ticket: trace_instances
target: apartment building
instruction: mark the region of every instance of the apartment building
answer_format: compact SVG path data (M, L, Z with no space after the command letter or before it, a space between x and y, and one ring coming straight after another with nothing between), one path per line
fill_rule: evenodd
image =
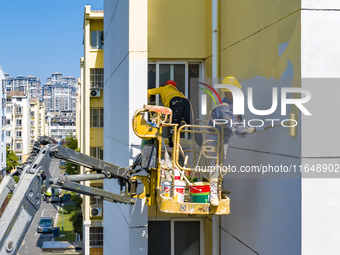
M104 83L103 54L103 11L97 11L91 10L91 6L85 6L83 26L84 34L84 56L80 61L81 70L80 87L80 92L78 96L77 136L81 152L103 160L103 137L104 117L103 96L104 92L103 87ZM84 196L83 205L83 218L84 222L83 239L85 254L103 254L103 200L101 199ZM103 188L103 181L92 181L90 182L85 182L86 185L98 188ZM86 169L81 167L81 173L85 173ZM98 214L93 212L100 212Z
M1 133L0 154L0 177L6 174L6 142L5 138L6 130L6 89L6 82L4 73L1 66L0 67L0 79L1 89L0 96L1 108L0 112L1 126Z
M75 111L76 109L77 86L77 82L75 78L70 76L71 77L65 77L60 73L57 72L50 75L52 76L47 78L47 82L43 85L42 90L42 98L45 104L46 112L52 112L69 111L67 110Z
M13 90L15 91L7 91L6 116L6 146L13 150L19 158L19 162L22 163L26 160L30 151L30 127L29 123L30 119L30 106L29 99L27 95L24 91Z
M50 137L59 143L63 143L65 142L67 137L71 135L71 136L76 137L76 112L74 111L61 111L59 112L50 112L48 113L48 117L49 129Z
M299 123L295 135L282 128L273 129L263 134L254 134L244 139L232 138L229 144L228 153L225 163L239 168L243 165L256 166L269 162L276 165L327 164L339 163L339 136L330 134L326 125L316 124L318 120L325 119L324 113L327 109L327 127L338 127L339 87L335 79L319 80L312 84L307 78L339 77L340 52L339 48L340 38L337 32L340 23L338 2L330 0L322 1L250 1L208 0L168 1L148 0L122 2L104 0L105 75L104 160L123 166L130 166L132 158L139 152L140 141L131 130L131 119L134 111L147 102L147 89L160 86L167 79L175 79L180 90L193 102L197 103L196 111L202 106L201 93L191 94L198 87L197 83L191 84L189 78L198 78L212 85L219 84L225 76L234 76L241 82L243 95L247 95L248 88L254 88L253 98L257 109L268 109L271 105L271 90L278 87L294 87L306 89L314 95L308 105L313 111L313 118L304 115L293 107L287 106L287 115L283 116L278 110L270 118L279 119L292 115ZM340 252L338 228L340 205L336 202L340 194L339 178L229 178L227 173L222 187L231 191L230 215L201 217L180 217L170 214L163 214L154 206L147 206L140 200L133 206L104 202L104 215L110 214L115 217L104 217L104 235L111 238L104 240L104 254L183 254L184 250L190 254L335 254ZM116 180L104 180L104 189L113 192L120 191ZM191 247L183 241L192 236L197 237ZM244 119L255 118L249 111L244 114ZM195 228L186 227L189 221L195 221ZM214 104L208 100L206 105L208 112ZM165 244L157 246L158 250L152 249L150 244Z
M6 80L6 90L8 91L12 91L16 90L28 93L30 98L40 98L41 94L41 84L40 79L33 76L26 76L20 75L14 78L9 76L6 72L5 76Z
M34 98L30 99L30 149L32 149L32 146L39 136L50 136L49 127L48 129L49 124L46 120L45 113L45 109L44 102L39 102L38 98Z

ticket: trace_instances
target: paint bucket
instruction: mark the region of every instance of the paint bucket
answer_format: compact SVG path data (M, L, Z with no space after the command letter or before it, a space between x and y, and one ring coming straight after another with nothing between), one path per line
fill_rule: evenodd
M174 201L182 203L184 202L185 191L186 185L185 181L180 181L176 180L174 184L175 184L174 187L175 190L174 195Z
M178 168L176 167L175 166L174 177L175 180L180 180L180 176L181 178L180 173L180 172Z
M193 185L189 187L190 192L190 196L191 202L196 203L209 203L210 193L210 183L208 182L196 182L191 184Z
M179 202L184 202L184 198L185 192L186 183L183 181L181 181L175 180L174 185L174 201ZM168 197L170 197L170 192L172 181L170 180L165 180L163 181L162 182L162 192L163 196Z

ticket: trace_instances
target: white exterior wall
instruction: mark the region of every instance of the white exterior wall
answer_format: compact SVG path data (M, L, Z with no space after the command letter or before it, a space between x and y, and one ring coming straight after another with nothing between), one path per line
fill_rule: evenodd
M147 79L147 0L113 1L105 0L104 5L104 25L105 45L114 45L114 47L105 47L104 54L104 84L105 88L104 103L105 114L104 119L104 160L125 167L132 163L132 159L139 151L141 140L134 135L131 126L131 121L134 111L146 103ZM114 217L104 217L104 254L147 254L147 225L148 219L147 206L142 205L140 200L133 206L112 203L104 201L104 215L114 215ZM119 194L119 186L116 180L104 180L104 189Z
M305 106L311 109L313 117L303 117L302 164L340 164L340 137L337 131L340 123L339 115L340 103L339 99L340 91L339 82L340 74L339 70L340 62L340 36L338 32L340 24L340 2L335 0L318 1L312 0L303 0L301 15L301 62L302 66L301 73L302 78L314 78L303 84L303 88L308 89L317 100ZM338 201L340 196L340 178L329 178L315 179L307 178L302 180L301 193L302 205L302 255L327 254L340 254L340 235L340 205Z
M6 112L6 102L3 106L2 102L7 100L6 99L6 98L5 77L2 69L0 65L0 89L1 87L0 96L0 102L2 105L0 113L1 129L1 134L0 132L1 137L0 150L0 173L3 168L6 168L6 123L2 123L5 122ZM4 87L1 85L4 84Z

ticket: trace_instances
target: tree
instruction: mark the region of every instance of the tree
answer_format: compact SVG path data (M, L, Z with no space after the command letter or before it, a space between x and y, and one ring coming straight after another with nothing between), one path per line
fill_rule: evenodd
M73 210L72 209L72 214L70 218L70 222L71 221L75 232L81 235L82 237L83 223L82 210L81 205L82 207L83 200L78 194L74 194L76 195L71 196L71 200L73 201L75 206Z
M66 143L64 146L67 148L72 149L78 151L78 140L71 135L73 134L70 134L70 135L66 137ZM69 175L78 174L79 172L79 166L72 163L67 162L65 172Z
M13 151L14 150L10 150L10 149L7 145L6 150L6 165L7 165L6 169L7 173L10 173L12 169L14 169L15 166L18 165L19 158L16 155Z

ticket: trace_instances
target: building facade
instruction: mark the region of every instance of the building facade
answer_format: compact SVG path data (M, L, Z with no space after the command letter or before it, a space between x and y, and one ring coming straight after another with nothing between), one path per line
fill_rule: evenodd
M30 152L30 105L29 100L25 92L16 90L7 92L6 115L6 144L19 158L19 163L23 163L27 158Z
M60 73L56 72L51 75L52 76L47 78L47 82L43 85L42 92L42 98L45 104L46 110L47 112L51 112L68 111L68 110L75 111L76 109L77 85L77 80L73 77L65 77Z
M231 164L239 168L243 165L256 166L266 163L279 165L338 164L340 136L325 134L326 126L313 124L315 116L321 119L327 109L331 117L329 125L336 126L340 123L337 117L339 87L330 81L308 82L308 78L339 78L338 66L340 61L340 52L337 46L340 38L336 32L340 21L339 13L340 5L335 1L259 1L245 4L241 1L216 0L169 1L147 0L141 1L104 1L105 72L104 76L105 94L104 160L123 166L130 165L132 159L139 151L140 140L132 133L131 120L134 111L147 102L147 88L157 87L169 78L177 81L179 89L199 107L193 106L196 116L208 118L198 111L202 103L200 93L194 92L191 78L210 80L211 85L220 83L223 78L230 75L236 77L242 85L242 92L246 95L249 88L254 88L253 101L257 102L256 109L270 109L272 88L305 88L318 98L319 102L312 101L305 106L313 111L313 118L304 115L295 107L288 105L286 114L282 115L279 109L269 117L275 119L292 118L300 124L293 132L280 128L272 129L262 134L254 134L244 139L231 138L225 164ZM191 247L185 245L180 247L188 252L199 247L199 254L335 254L340 252L338 227L340 207L336 201L340 193L339 178L307 178L296 177L228 178L227 174L222 187L231 191L231 214L224 216L186 218L175 215L160 213L156 207L146 206L140 200L133 206L104 202L104 213L116 216L104 218L104 235L111 237L104 245L104 254L161 254L160 250L152 252L150 242L168 244L158 249L172 255L180 245L182 235L190 236L199 228L199 241ZM104 189L119 194L119 187L115 180L104 180ZM248 119L255 117L248 109L243 118ZM196 221L195 228L180 228L190 225L190 221ZM208 101L207 108L211 109L214 104ZM320 90L321 84L329 89Z
M6 132L6 84L5 75L3 71L1 65L0 68L0 76L1 90L0 94L1 108L0 114L1 124L1 134L0 155L0 177L5 175L6 173L6 136L5 138Z
M45 109L44 102L38 102L40 101L36 99L38 98L34 98L30 99L30 149L32 149L32 146L39 136L49 136L50 138L50 134L48 126L49 126L49 122L47 120L46 122Z
M66 142L66 138L70 136L76 137L76 113L73 111L60 111L62 112L54 113L52 112L48 113L48 117L49 129L50 137L59 143L63 143Z
M40 79L33 76L24 76L20 75L14 78L8 76L10 75L6 73L5 75L6 77L6 90L8 91L12 91L16 90L28 93L30 98L40 98L41 94L41 84Z
M80 61L81 72L80 85L80 90L77 101L78 106L77 123L77 136L80 149L82 153L101 159L103 159L103 138L104 116L103 98L104 91L103 86L104 82L103 41L103 11L97 11L91 10L91 6L86 5L84 12L84 21L83 25L84 35L84 56ZM83 237L84 248L86 254L103 254L103 200L101 199L84 196L83 201L83 218L84 222ZM103 187L103 181L87 181L86 185L102 189ZM102 212L97 215L92 214L93 209ZM81 173L84 174L88 169L81 167Z

